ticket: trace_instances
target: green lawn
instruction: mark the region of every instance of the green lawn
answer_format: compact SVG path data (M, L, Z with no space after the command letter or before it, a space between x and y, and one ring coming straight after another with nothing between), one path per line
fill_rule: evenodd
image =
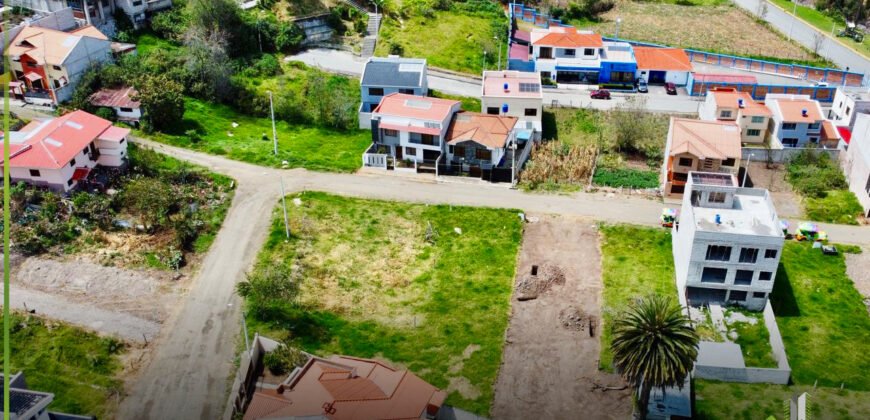
M429 89L429 95L433 97L447 99L456 100L461 102L461 109L468 111L481 112L481 101L479 98L454 95L452 95Z
M835 27L834 36L847 25L841 18L835 18L813 8L798 4L797 8L797 15L800 19L813 26L823 33L830 34ZM858 52L866 57L870 57L870 38L866 37L862 43L857 43L853 39L845 37L837 37L839 41L858 51ZM787 0L771 0L771 2L780 7L790 14L795 10L794 3ZM854 71L863 71L860 69L850 69ZM831 42L829 39L824 42ZM823 44L822 49L825 49Z
M593 182L595 185L615 187L646 188L655 188L659 186L659 172L652 170L640 170L628 168L611 169L607 168L598 168L593 177Z
M742 347L741 348L746 366L751 367L776 368L778 366L776 361L773 357L769 340L769 333L764 323L763 315L758 312L753 312L741 310L734 308L730 308L726 310L730 312L734 311L739 312L748 318L755 319L755 323L745 322L729 322L728 325L729 330L735 330L739 337L734 342Z
M819 249L813 249L808 243L787 242L783 251L782 263L776 277L771 299L792 371L792 379L796 384L811 385L817 380L820 386L838 387L843 383L846 389L870 391L870 347L870 318L860 295L846 274L844 256L824 256Z
M182 48L181 46L161 37L154 33L149 31L141 31L133 34L130 42L136 44L138 54L143 55L150 54L152 51L157 50L176 51Z
M183 123L170 133L139 134L164 143L228 157L233 159L260 165L277 167L282 165L282 161L287 161L290 167L301 167L313 170L351 172L361 167L361 155L371 143L371 133L363 130L341 131L292 124L277 120L278 146L278 156L273 155L272 127L270 119L247 116L230 107L190 98L185 101L185 113ZM199 139L189 137L190 130L197 131ZM237 123L238 127L233 128L233 123Z
M806 215L809 219L816 221L828 222L854 225L858 224L856 216L863 214L863 209L853 191L845 190L834 190L828 191L824 197L820 198L806 197L803 202Z
M601 352L599 365L603 370L612 371L612 354L610 350L611 334L610 326L615 315L626 307L632 299L654 293L676 299L676 292L670 230L644 228L627 225L602 225L601 229L602 239L601 243L604 290L603 318L604 326L601 338Z
M300 275L301 280L297 305L281 304L258 309L248 302L249 331L280 337L290 333L306 350L322 355L337 354L382 358L397 366L408 368L432 384L449 392L447 403L483 415L488 414L493 395L493 386L499 367L510 308L510 298L522 228L516 210L508 210L412 204L347 198L309 191L287 199L292 237L286 242L282 214L276 208L271 234L257 261L254 272L264 272L273 267ZM429 223L433 233L431 242L426 240Z
M870 418L870 392L862 392L823 387L814 388L810 385L783 386L766 384L748 384L701 380L694 380L695 402L695 418L703 420L736 420L740 419L749 420L763 419L773 416L778 419L784 419L783 402L795 395L805 392L809 393L810 418L819 420L862 419Z
M123 391L123 382L117 376L122 369L120 356L124 351L124 344L114 339L101 337L57 321L49 321L32 315L26 316L13 313L11 321L11 359L12 372L23 371L29 388L33 390L54 393L56 397L49 407L50 410L84 415L93 415L99 418L111 418L119 397Z

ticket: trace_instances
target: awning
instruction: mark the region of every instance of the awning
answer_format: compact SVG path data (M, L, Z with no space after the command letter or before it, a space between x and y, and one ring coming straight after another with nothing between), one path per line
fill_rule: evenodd
M25 78L26 78L31 81L34 81L42 79L42 76L37 73L33 72L27 72L29 73L25 74Z
M86 179L90 171L90 169L86 167L80 167L75 169L73 174L72 176L72 180L77 181L84 179Z
M386 124L380 124L378 128L418 133L423 134L440 135L441 130L438 128L431 128L415 126L394 124L384 123Z

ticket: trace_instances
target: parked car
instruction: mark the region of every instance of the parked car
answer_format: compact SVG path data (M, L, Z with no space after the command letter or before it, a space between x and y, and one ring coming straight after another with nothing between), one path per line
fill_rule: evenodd
M611 96L609 91L605 89L597 89L599 90L595 90L591 91L591 95L590 95L592 99L607 99L607 100L611 99Z
M665 84L666 91L668 95L677 95L677 89L675 84L671 82L669 82Z
M637 92L642 93L648 93L648 86L647 81L641 78L637 80Z

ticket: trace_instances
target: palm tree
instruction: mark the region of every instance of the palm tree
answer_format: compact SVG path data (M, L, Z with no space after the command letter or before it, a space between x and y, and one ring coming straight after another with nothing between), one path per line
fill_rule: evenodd
M692 369L697 356L699 338L688 317L684 315L680 306L670 299L653 295L636 301L615 320L612 331L613 340L611 345L616 369L637 389L641 389L638 405L641 420L646 418L650 395L652 387L681 386Z

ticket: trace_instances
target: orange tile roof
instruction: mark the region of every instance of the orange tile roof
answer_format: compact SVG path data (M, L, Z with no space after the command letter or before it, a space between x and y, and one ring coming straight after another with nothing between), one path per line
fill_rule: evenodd
M741 140L739 127L733 123L680 118L671 118L672 129L670 135L671 139L670 150L668 151L669 157L687 153L702 159L709 158L723 160L729 158L739 159L741 155Z
M372 113L435 121L443 121L450 115L454 106L461 103L459 101L427 97L396 93L392 93L382 98L380 103Z
M600 34L588 33L577 33L575 28L554 27L549 30L549 33L538 39L533 38L532 45L538 45L560 47L603 47L603 41Z
M638 69L651 70L674 71L692 71L693 67L690 61L684 50L676 48L667 48L645 47L635 46L634 51Z
M94 37L105 40L105 36L93 27L86 27L72 33L68 33L40 27L29 26L23 28L19 34L12 41L8 49L10 56L16 57L26 54L40 65L47 63L55 65L61 65L69 54L77 45L82 37ZM100 38L97 34L102 35Z
M776 102L780 110L784 122L792 122L797 123L815 121L819 121L824 119L819 109L818 102L808 99L773 98L769 100ZM803 110L807 110L807 117L803 116Z
M742 113L747 115L762 116L772 116L771 112L765 105L754 100L751 95L745 92L739 92L730 88L729 90L714 90L707 93L713 96L717 106L721 108L739 108L739 99L743 99L743 104Z
M463 111L456 114L450 125L446 135L448 144L455 144L466 141L472 141L492 149L505 147L507 141L510 133L518 121L517 117L508 117Z
M74 30L68 33L79 35L105 40L110 39L98 29L92 25L88 25Z

